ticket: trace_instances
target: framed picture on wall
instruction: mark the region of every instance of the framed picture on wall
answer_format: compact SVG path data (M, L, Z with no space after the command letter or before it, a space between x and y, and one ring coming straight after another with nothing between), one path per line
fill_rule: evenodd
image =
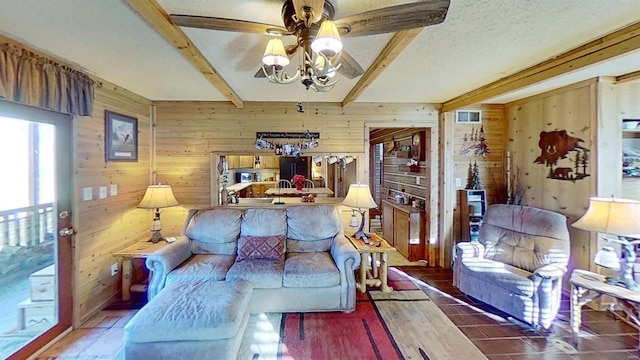
M138 161L138 136L137 119L132 117L105 110L105 161Z

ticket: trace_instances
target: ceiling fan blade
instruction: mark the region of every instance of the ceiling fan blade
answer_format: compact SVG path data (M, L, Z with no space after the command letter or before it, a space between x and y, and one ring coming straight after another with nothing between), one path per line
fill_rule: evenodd
M425 0L423 1L387 7L356 14L335 21L337 26L350 26L351 30L342 37L349 37L371 35L393 32L428 26L440 23L444 21L450 4L450 0Z
M364 70L356 60L352 57L344 50L342 50L338 58L337 62L341 64L337 71L342 75L349 79L353 79L360 76L364 74Z
M171 14L170 18L174 24L180 26L205 29L246 33L251 33L269 35L291 35L293 34L281 26L242 20L231 19L211 17L184 15L179 15Z

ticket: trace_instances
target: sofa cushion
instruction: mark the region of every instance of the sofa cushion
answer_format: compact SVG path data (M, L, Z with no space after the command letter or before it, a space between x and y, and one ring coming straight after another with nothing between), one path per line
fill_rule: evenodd
M500 262L479 258L465 258L460 260L462 265L459 271L491 285L486 285L487 290L493 286L502 288L506 290L510 293L521 295L527 297L533 297L534 285L531 279L531 273L521 269Z
M249 281L254 288L281 288L282 286L284 264L284 260L247 259L247 260L236 262L232 265L227 274L226 281L244 280Z
M238 254L235 261L242 261L248 259L283 260L285 249L285 235L279 236L262 236L258 237L246 236L241 236L238 242Z
M251 285L247 282L206 281L195 283L175 283L168 286L140 310L136 314L126 325L124 330L126 341L130 343L201 340L211 340L235 338L245 317L253 291Z
M334 238L342 231L342 224L339 212L335 206L327 205L321 205L317 206L301 206L289 207L287 210L287 221L288 225L287 242L287 252L302 252L329 251Z
M569 234L565 215L546 210L531 207L501 204L489 205L480 230L479 240L485 245L485 258L505 263L532 272L545 265L554 263L564 265L568 263L570 251Z
M211 280L216 281L220 281L224 280L229 269L233 264L235 259L235 255L219 255L214 254L210 255L194 255L168 274L166 280L166 285L177 282L194 282Z
M275 209L254 208L246 210L242 218L241 233L242 236L269 236L286 235L287 229L286 213L284 209Z
M283 286L299 288L308 287L326 287L335 286L340 284L340 277L339 272L329 252L310 252L306 253L287 253L284 268Z
M196 211L194 215L190 218L185 230L185 234L191 239L191 250L193 254L213 254L236 255L237 240L240 233L240 228L242 219L243 211L234 209L213 209Z

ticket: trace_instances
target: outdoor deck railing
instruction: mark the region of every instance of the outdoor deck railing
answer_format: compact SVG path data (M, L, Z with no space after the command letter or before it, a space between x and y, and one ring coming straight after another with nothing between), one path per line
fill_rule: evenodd
M55 219L53 211L53 203L44 204L15 209L0 211L0 251L7 246L14 246L29 247L53 240L55 228Z

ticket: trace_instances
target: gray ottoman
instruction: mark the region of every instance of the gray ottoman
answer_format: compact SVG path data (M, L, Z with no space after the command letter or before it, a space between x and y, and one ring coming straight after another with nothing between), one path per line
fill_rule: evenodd
M147 304L124 326L124 342L125 360L171 359L236 359L249 316L248 307L253 290L249 282L243 281L207 281L194 283L173 283L165 288Z

